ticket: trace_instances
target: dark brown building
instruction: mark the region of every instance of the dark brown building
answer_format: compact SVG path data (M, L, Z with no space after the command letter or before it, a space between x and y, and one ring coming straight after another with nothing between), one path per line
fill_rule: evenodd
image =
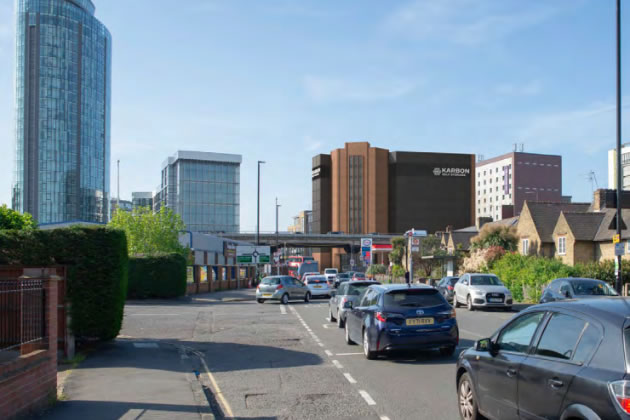
M313 233L343 232L348 233L402 233L412 228L424 229L430 232L438 231L451 224L455 229L473 225L475 218L475 175L474 170L475 156L466 154L408 152L390 152L385 149L371 147L367 142L346 143L344 148L333 150L330 155L317 155L313 159ZM322 267L333 266L340 268L347 263L344 249L314 253Z

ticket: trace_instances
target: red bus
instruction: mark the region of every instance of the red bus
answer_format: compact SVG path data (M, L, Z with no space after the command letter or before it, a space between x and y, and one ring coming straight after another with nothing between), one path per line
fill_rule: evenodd
M298 276L298 270L301 264L305 261L314 261L314 258L309 256L291 256L287 258L288 272L292 277L297 278Z

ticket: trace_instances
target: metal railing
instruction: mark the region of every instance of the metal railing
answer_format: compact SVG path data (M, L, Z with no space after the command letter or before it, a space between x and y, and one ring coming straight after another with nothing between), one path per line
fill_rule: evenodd
M0 279L0 351L20 350L21 346L29 344L43 343L46 335L46 301L45 289L42 279L24 279L4 280Z

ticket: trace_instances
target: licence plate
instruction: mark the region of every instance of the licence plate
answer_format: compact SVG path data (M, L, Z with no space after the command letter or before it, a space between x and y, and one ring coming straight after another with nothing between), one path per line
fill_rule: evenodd
M406 325L409 326L426 325L430 325L434 324L434 319L430 317L425 317L427 318L414 318L406 319Z
M318 288L318 289L323 287L321 286L315 285L317 286L313 286L314 288Z
M499 298L489 298L488 301L492 303L502 303L503 301L503 299Z
M272 297L272 294L270 293L265 293L264 292L263 297Z

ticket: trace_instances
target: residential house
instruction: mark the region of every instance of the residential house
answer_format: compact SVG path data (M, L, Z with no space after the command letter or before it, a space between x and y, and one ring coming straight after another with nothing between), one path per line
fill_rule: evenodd
M585 212L587 213L571 212L561 212L552 235L555 246L555 255L564 263L572 266L578 263L592 261L596 260L596 248L595 239L601 224L606 215L605 213Z

